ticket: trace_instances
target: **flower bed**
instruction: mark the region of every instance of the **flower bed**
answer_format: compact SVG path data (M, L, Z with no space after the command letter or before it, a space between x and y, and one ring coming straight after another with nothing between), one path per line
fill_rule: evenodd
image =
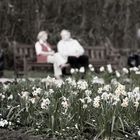
M40 135L44 135L51 138L58 139L79 140L93 139L97 140L102 139L136 139L140 137L140 105L139 107L140 99L140 76L138 68L134 68L129 70L124 68L120 71L113 71L110 65L108 65L106 70L103 66L100 70L100 73L95 73L92 65L89 65L89 70L85 76L84 74L84 79L80 79L81 75L84 71L82 68L80 71L76 70L71 70L74 76L69 77L64 80L56 80L52 77L48 77L43 79L29 80L29 79L17 81L19 83L0 84L0 128L19 129L24 128L27 134Z

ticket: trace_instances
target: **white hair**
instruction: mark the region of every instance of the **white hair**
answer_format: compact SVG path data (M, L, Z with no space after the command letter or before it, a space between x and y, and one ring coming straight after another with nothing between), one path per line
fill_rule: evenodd
M65 34L69 34L67 35L71 36L71 34L69 30L63 29L60 34L61 36Z
M48 34L46 31L40 31L37 36L37 39L40 40L41 39L43 35Z

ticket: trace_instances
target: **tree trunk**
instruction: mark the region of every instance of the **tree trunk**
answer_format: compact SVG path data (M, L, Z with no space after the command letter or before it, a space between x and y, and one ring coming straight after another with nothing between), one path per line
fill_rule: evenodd
M129 42L130 38L129 37L129 31L128 33L129 28L128 30L130 23L130 13L129 4L129 0L127 0L126 7L127 5L126 10L126 17L125 21L124 34L124 46L122 47L126 48L130 45Z

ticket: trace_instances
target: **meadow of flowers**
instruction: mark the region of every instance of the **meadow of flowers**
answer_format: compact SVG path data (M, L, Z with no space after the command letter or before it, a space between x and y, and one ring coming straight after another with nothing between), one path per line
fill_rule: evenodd
M0 85L0 128L7 129L19 129L24 128L26 133L31 133L35 135L45 135L51 138L63 140L63 139L70 140L108 140L110 139L119 140L123 139L136 140L140 138L140 69L135 67L130 69L124 68L118 71L112 69L111 65L107 65L107 67L101 67L99 73L95 73L93 65L89 65L89 70L85 76L84 73L84 67L79 70L75 69L71 69L72 76L66 78L62 80L57 80L52 77L49 77L41 79L28 79L20 80L15 83L6 83ZM84 75L84 78L81 78L81 75Z

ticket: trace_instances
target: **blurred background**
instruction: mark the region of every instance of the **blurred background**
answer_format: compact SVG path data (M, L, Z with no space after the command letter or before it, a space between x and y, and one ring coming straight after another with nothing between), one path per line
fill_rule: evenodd
M41 30L48 30L50 34L49 41L54 45L56 45L59 39L59 35L60 31L64 28L69 29L72 33L73 37L77 38L83 46L94 46L102 43L106 37L110 39L114 47L119 48L128 48L133 49L140 48L139 38L140 34L139 30L140 26L140 0L0 0L0 47L4 49L5 55L5 67L12 70L13 64L13 51L10 47L12 41L16 41L29 44L33 44L36 40L37 33Z

